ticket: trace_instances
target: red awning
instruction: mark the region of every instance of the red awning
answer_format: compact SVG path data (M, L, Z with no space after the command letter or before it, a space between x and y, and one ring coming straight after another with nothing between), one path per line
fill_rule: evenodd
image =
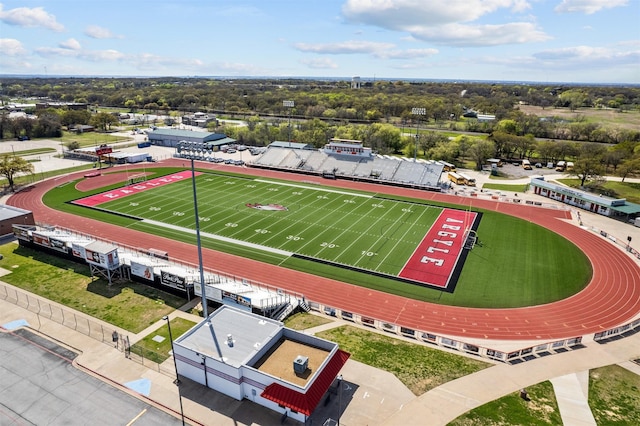
M263 397L300 413L310 416L317 406L323 396L329 388L340 371L351 355L343 350L338 350L317 377L306 393L302 393L289 388L277 383L272 383L265 388L261 395Z

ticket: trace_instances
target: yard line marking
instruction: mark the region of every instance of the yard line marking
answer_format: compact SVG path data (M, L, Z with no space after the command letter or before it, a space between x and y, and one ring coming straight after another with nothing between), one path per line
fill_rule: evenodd
M205 232L201 232L201 235L208 238L252 248L277 254L285 256L292 256L294 253L286 251L249 242L221 236ZM186 233L192 234L196 235L196 230L156 221L147 219L143 219L143 222L157 226L167 228Z
M362 194L344 191L339 191L325 188L321 187L313 187L302 185L291 184L266 180L256 179L255 181L264 183L300 188L310 189L316 191L320 191L332 193L336 193L345 195L349 195L367 198L372 198L372 195Z

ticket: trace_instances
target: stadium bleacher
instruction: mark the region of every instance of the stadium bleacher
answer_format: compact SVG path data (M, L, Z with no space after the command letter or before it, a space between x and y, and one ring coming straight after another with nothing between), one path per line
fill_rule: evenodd
M297 170L301 172L317 174L322 176L374 180L380 182L437 190L441 187L440 178L443 169L443 165L432 160L416 160L409 158L401 158L393 156L376 154L366 158L343 155L332 155L320 150L313 150L271 146L253 162L253 166L285 170Z

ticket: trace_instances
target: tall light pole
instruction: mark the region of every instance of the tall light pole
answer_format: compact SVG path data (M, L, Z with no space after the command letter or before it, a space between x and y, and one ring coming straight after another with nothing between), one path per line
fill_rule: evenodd
M426 114L426 108L422 108L414 107L411 112L412 114L417 116L416 129L415 147L414 150L414 162L418 161L417 160L417 148L419 136L419 124L420 116L425 116Z
M169 316L163 316L162 319L166 321L168 329L174 365L175 370L176 378L174 382L178 388L179 399L180 405L180 409L182 424L185 425L184 413L183 408L181 393L179 376L177 368L176 354L175 352L172 335L170 324Z
M291 112L295 105L294 101L290 100L285 100L284 99L283 104L284 107L289 109L288 120L288 141L291 142Z
M342 388L343 376L339 375L337 378L339 388L339 392L338 397L339 398L338 403L338 413L337 426L340 426L341 410L341 406L342 406L341 402L342 398Z
M204 278L203 262L202 255L201 236L200 232L199 217L195 174L194 161L193 156L191 156L191 168L193 196L195 221L197 242L198 261L201 291L201 295L203 311L203 316L207 321L208 317L208 314L206 292ZM185 141L179 141L177 147L181 150L191 145Z

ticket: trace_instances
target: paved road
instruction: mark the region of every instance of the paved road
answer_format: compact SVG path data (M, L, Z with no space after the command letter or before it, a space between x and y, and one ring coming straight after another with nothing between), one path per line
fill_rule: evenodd
M31 425L57 424L62 425L85 424L105 425L128 424L135 421L135 425L175 425L182 424L180 420L156 408L151 405L77 369L72 364L77 354L31 332L26 329L20 329L13 333L0 333L0 358L2 362L0 369L0 424Z

